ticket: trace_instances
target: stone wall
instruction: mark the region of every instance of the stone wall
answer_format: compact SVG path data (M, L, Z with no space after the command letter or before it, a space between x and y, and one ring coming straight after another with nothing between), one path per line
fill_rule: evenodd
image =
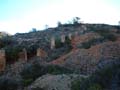
M51 49L54 49L55 47L55 38L53 36L51 39Z
M61 42L64 43L65 41L65 35L62 35L61 38Z

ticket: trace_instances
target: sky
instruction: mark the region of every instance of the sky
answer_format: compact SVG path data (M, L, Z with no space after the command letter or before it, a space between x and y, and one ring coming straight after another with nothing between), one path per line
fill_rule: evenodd
M41 30L45 29L45 26L48 25L49 27L53 27L56 26L58 21L60 21L63 23L65 23L71 20L72 20L73 17L80 17L82 22L87 23L102 23L107 24L118 25L118 21L120 21L120 0L0 0L0 31L4 31L9 33L11 34L28 32L34 28L38 29L36 30Z

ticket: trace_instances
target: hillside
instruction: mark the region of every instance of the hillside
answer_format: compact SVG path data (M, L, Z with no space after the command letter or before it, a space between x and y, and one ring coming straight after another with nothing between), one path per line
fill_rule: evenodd
M18 33L12 36L8 36L1 38L0 48L5 51L5 56L6 62L4 71L1 72L0 81L0 90L119 90L120 88L120 77L119 79L120 73L120 30L119 26L115 26L103 24L66 24L53 28L48 28L47 30L31 32L27 33ZM0 68L2 68L2 61L4 57L1 55L1 59ZM6 83L7 87L3 84Z

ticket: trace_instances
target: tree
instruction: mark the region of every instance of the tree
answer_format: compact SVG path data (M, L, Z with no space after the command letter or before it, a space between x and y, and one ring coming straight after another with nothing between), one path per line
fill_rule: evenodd
M28 32L35 32L38 30L36 28L32 28L32 30Z
M49 27L46 23L45 28L46 31Z
M118 21L118 25L120 26L120 21Z
M62 24L59 20L57 23L58 27L62 26Z
M78 17L74 17L72 21L73 21L73 24L79 24L79 22L80 18Z

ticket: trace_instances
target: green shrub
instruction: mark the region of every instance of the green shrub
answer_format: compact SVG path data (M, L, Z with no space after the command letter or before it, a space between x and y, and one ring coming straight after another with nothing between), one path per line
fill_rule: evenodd
M63 46L63 43L62 43L60 38L56 38L55 43L55 48L59 48Z
M23 79L23 85L26 86L30 85L34 80L32 79Z
M20 74L22 77L23 78L23 82L24 86L26 86L30 84L37 78L48 73L51 74L59 74L68 73L72 73L72 71L62 67L58 66L51 65L45 66L40 65L38 62L33 62L35 63L25 65L25 66L21 73Z
M116 41L117 39L117 37L113 34L111 34L113 33L109 31L111 30L95 30L95 32L102 36L104 39L111 41Z
M45 71L46 69L47 73L54 74L65 74L72 73L72 71L63 67L62 67L55 65L50 65L46 66L46 67Z
M71 86L71 90L80 90L80 86L81 82L79 79L77 80L72 81Z
M104 36L104 38L110 41L116 41L117 39L118 38L114 35L112 34L108 34Z
M32 83L32 80L33 82L36 78L40 77L40 76L45 74L45 72L42 66L41 66L37 63L33 63L35 64L29 64L25 65L25 66L21 73L20 73L23 79L24 86L25 85L30 85L28 84Z
M89 49L91 47L91 43L89 42L83 42L82 44L82 48Z
M115 64L108 66L107 66L99 70L98 70L89 77L83 81L82 82L80 85L80 90L104 90L105 89L106 90L112 87L112 84L116 84L116 86L119 86L120 84L119 85L120 80L119 76L120 74L120 73L117 72L120 72L120 64L118 63L119 64ZM118 81L115 83L113 83L113 81ZM119 77L117 79L114 78Z
M94 38L86 42L84 42L81 44L83 45L79 47L82 48L88 49L93 45L95 45L99 43L101 43L105 40L102 38Z
M71 45L71 41L68 36L65 36L65 43L69 45Z
M18 60L18 55L21 50L22 52L22 49L18 46L9 46L5 48L6 53L5 51L6 55L7 64L8 63L10 63Z
M0 39L0 48L7 47L5 46L11 45L15 43L16 43L10 36L6 36L1 38Z
M17 81L17 79L11 77L5 76L1 77L0 78L0 90L17 90L18 86L19 88L20 82L21 81Z
M102 87L98 84L94 84L90 86L87 90L103 90Z
M34 87L36 88L32 88L31 90L45 90L45 89L38 87Z

